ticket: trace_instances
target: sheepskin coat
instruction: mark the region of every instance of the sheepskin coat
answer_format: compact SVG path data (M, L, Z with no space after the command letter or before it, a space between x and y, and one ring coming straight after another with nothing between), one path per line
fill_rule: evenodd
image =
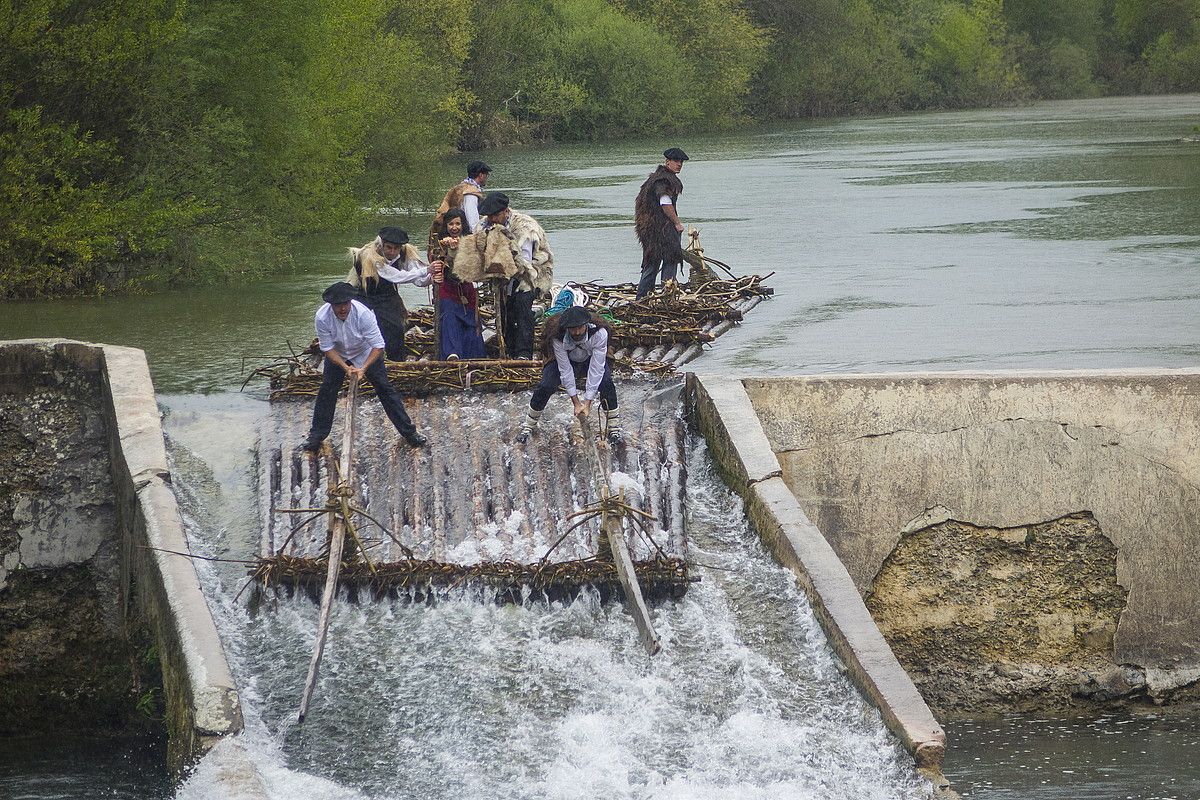
M507 225L493 225L461 239L452 272L462 281L482 281L496 278L517 279L517 291L535 290L548 296L553 279L553 254L549 247L545 231L531 216L512 210ZM527 243L532 247L532 262L527 262L521 251Z
M680 254L680 235L675 229L674 224L662 209L658 198L663 195L670 197L672 204L677 206L679 197L683 191L683 183L676 174L661 164L640 187L635 203L635 229L637 237L645 252L657 254L660 259L678 263L682 258Z

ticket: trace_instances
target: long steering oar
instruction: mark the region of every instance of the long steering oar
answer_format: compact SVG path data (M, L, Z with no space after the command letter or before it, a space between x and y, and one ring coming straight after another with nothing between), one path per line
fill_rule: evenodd
M610 546L617 574L625 593L627 610L633 617L639 632L641 640L649 655L654 655L660 651L661 645L649 614L623 532L622 517L609 503L613 498L608 474L601 459L589 420L585 417L579 417L579 423L582 431L584 451L591 463L596 489L600 498L601 512L601 531Z
M298 721L304 722L315 686L326 641L332 606L338 593L338 580L342 563L342 553L348 522L344 515L346 503L333 503L334 498L330 498L329 509L329 528L330 532L327 575L319 614L317 636L301 700ZM358 386L358 378L351 381L345 401L343 435L335 495L341 497L352 491L351 481L352 450Z

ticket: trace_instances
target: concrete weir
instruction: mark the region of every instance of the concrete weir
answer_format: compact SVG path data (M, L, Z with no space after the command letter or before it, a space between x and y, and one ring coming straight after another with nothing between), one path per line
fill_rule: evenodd
M189 552L171 483L159 413L143 351L62 340L21 340L0 343L0 443L7 465L0 482L0 701L0 735L123 726L139 717L133 710L139 700L154 705L159 690L167 728L169 766L178 774L221 739L243 729L237 691L190 558L165 551ZM154 686L161 669L161 690Z
M1197 369L810 376L742 380L691 375L688 399L715 459L746 502L748 512L780 560L797 570L847 667L923 765L936 764L945 740L925 702L944 715L1194 699L1200 671L1200 595L1190 554L1200 547L1200 375Z
M835 650L843 660L853 681L880 710L886 724L914 757L918 767L932 779L940 791L949 788L940 771L945 749L945 734L875 624L838 555L810 520L784 481L781 468L759 422L741 380L688 374L687 395L692 419L706 438L712 457L733 490L743 498L748 516L775 557L796 574Z

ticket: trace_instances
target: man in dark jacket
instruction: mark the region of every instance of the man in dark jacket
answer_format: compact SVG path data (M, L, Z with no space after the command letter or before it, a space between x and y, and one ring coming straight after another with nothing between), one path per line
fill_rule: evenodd
M420 258L416 248L410 244L407 232L400 228L389 226L382 229L374 240L359 248L350 248L353 264L346 281L359 290L358 299L374 312L385 342L387 360L402 361L406 358L405 335L407 324L407 310L397 288L399 284L409 283L422 288L437 278Z
M677 214L678 199L684 188L678 175L689 156L681 149L673 147L664 152L664 163L651 173L641 186L635 202L635 230L643 249L643 256L637 298L641 298L654 289L660 273L664 283L675 278L680 264L683 260L681 238L684 227Z

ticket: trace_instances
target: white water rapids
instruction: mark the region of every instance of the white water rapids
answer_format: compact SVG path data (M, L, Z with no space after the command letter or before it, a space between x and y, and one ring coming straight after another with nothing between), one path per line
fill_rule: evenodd
M244 742L274 797L435 798L808 798L824 800L896 800L928 796L928 786L914 773L911 761L844 676L792 575L774 564L744 520L739 502L715 476L702 444L690 444L687 531L701 580L682 600L658 605L653 613L665 647L653 660L642 652L634 626L619 604L602 605L589 593L570 603L498 605L473 596L452 597L430 605L398 602L335 606L330 639L310 716L301 727L294 718L315 632L318 606L302 596L278 599L251 614L244 597L234 600L245 575L237 565L197 562L241 691L247 725ZM167 429L181 503L195 552L238 559L256 551L258 531L251 451L246 444L266 404L246 399L214 409L206 398L168 397ZM180 800L199 800L214 795L215 760L202 766L179 791Z

